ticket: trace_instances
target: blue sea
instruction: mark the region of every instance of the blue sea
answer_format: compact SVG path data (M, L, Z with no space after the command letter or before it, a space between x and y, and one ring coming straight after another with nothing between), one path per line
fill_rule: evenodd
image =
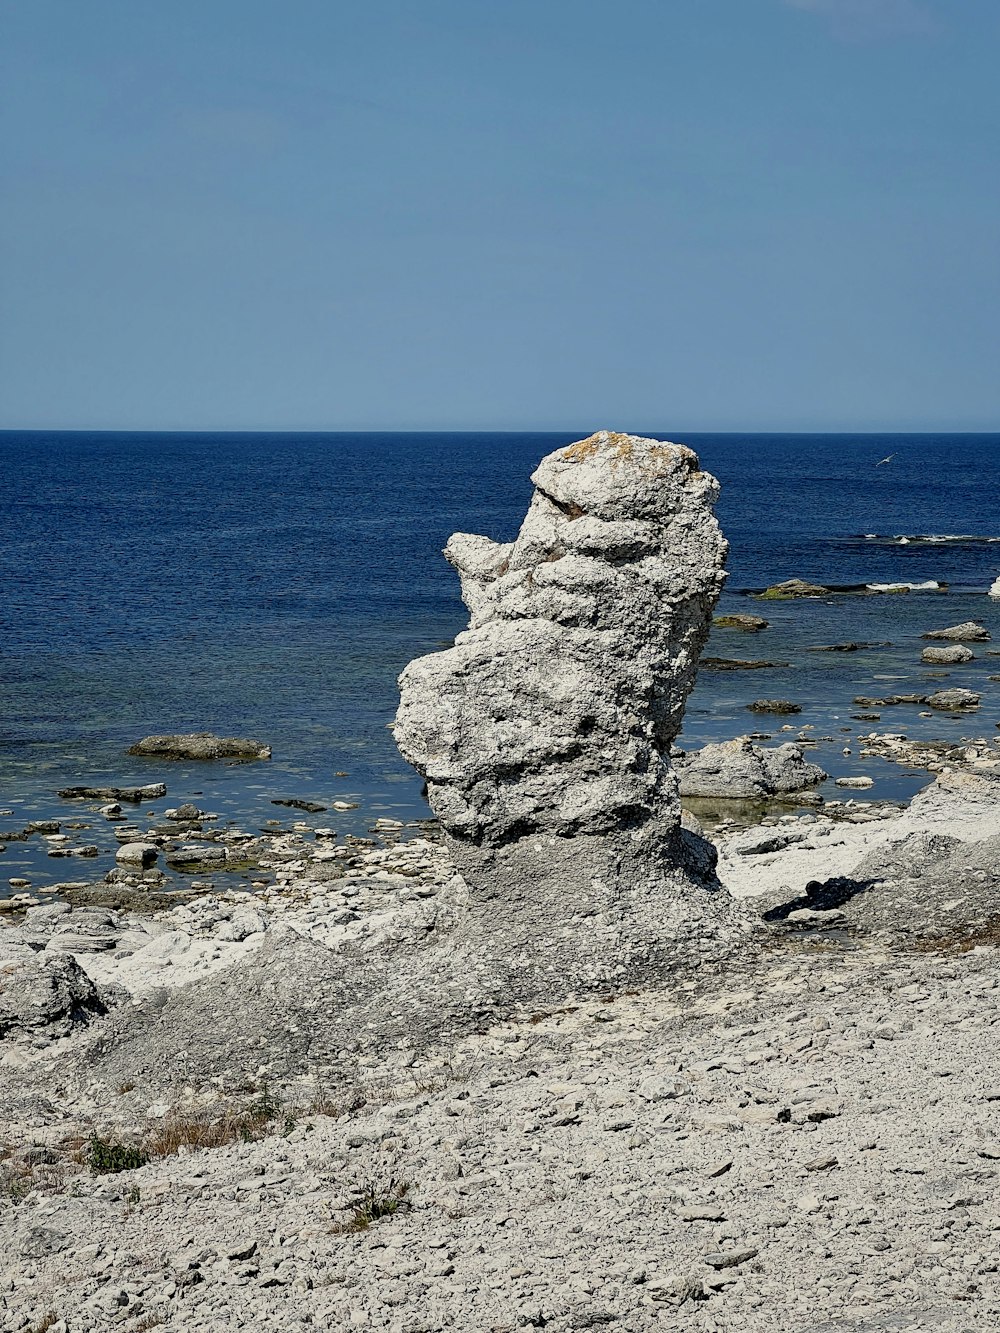
M45 817L90 825L73 836L102 845L99 863L48 858L40 839L10 844L0 858L0 894L9 876L30 878L34 887L94 877L112 865L113 840L94 803L68 803L55 795L60 786L167 783L168 798L152 805L152 818L189 798L245 830L288 815L272 797L357 802L357 810L321 817L342 831L363 834L379 816L426 818L420 780L397 755L388 726L396 710L396 676L410 658L446 645L467 621L455 576L440 551L456 529L513 538L530 495L529 475L542 455L590 431L555 434L144 434L61 432L0 432L0 761L0 830ZM655 427L643 433L688 443L723 484L718 514L731 545L729 582L720 609L764 614L772 625L759 636L716 629L706 654L771 659L788 665L754 672L701 672L680 744L693 746L759 729L784 740L804 727L820 738L813 755L834 776L866 773L877 780L868 796L904 799L928 781L928 774L858 757L855 736L873 728L929 737L995 736L1000 710L1000 659L976 647L976 660L941 677L920 665L921 632L972 618L985 621L1000 649L1000 603L984 594L1000 571L1000 435L686 435ZM127 758L125 748L144 734L193 730L259 738L274 747L270 763L199 765ZM973 717L921 719L915 706L885 709L879 726L851 721L853 695L929 691L946 683L981 690L984 704ZM829 585L939 581L948 591L758 604L746 592L793 576ZM759 697L788 697L803 706L790 734L745 709ZM887 641L893 646L859 653L810 653L808 647L850 640Z

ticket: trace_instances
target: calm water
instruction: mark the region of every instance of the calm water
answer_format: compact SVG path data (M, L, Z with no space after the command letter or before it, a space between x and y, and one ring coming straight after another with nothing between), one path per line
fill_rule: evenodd
M460 529L511 539L530 495L529 475L539 457L577 435L209 435L0 432L0 793L0 828L20 827L26 819L59 816L93 824L80 841L108 840L90 806L69 805L53 796L60 785L167 781L170 796L154 809L192 798L245 828L284 814L269 803L273 796L358 801L361 809L323 820L360 833L381 813L409 819L426 814L418 780L398 756L387 728L396 708L396 675L410 658L440 646L465 625L456 578L439 553L451 532ZM787 667L750 673L701 673L681 743L699 744L760 727L744 705L756 697L789 697L804 706L795 723L836 738L817 747L817 759L835 775L869 772L876 796L908 796L928 779L840 752L867 726L849 720L852 696L939 687L919 664L920 632L971 618L986 620L1000 648L1000 603L983 595L1000 570L1000 436L679 436L649 431L691 444L724 485L718 513L731 544L729 585L721 609L760 612L772 622L761 636L716 630L707 653L781 660ZM265 739L275 749L272 763L248 766L166 764L125 758L124 748L145 733L201 729ZM991 734L1000 715L1000 661L977 649L977 661L949 673L946 684L973 686L985 694L976 719L919 719L915 707L884 710L881 729L931 736ZM758 604L741 592L793 576L830 584L939 580L951 585L947 593ZM0 881L25 873L37 884L92 877L111 863L48 859L36 838L0 856ZM891 640L893 648L857 654L812 654L807 646L849 640ZM897 541L901 536L961 536L964 541Z

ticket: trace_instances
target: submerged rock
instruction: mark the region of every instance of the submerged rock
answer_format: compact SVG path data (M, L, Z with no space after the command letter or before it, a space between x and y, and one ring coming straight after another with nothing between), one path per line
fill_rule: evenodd
M855 652L873 648L892 647L891 642L884 641L872 642L860 642L852 641L848 642L828 645L818 645L810 647L806 651L819 652Z
M802 712L801 706L790 701L778 699L758 699L747 705L748 710L753 712L783 715L790 715Z
M151 756L170 759L209 761L228 758L243 760L265 760L271 758L271 747L255 740L219 737L205 732L188 734L148 736L130 746L126 753L135 756Z
M540 966L564 988L574 975L592 981L626 973L634 959L664 959L679 936L719 936L737 922L730 907L704 887L713 860L710 846L681 829L677 781L666 756L679 727L722 582L726 544L711 510L719 488L685 446L602 431L543 459L533 476L535 493L517 539L507 545L464 534L453 535L444 554L458 570L472 621L450 649L412 661L403 674L394 736L404 756L423 775L448 848L468 889L469 928L482 933L491 953L520 970Z
M756 596L763 600L783 600L796 598L822 596L827 594L832 590L824 585L813 584L800 579L790 579L779 584L770 586Z
M767 628L770 622L760 616L738 613L733 613L715 616L712 622L713 626L721 628L732 628L747 632L759 632Z
M754 744L744 736L730 741L708 745L697 751L686 753L674 752L674 762L679 774L681 796L757 800L780 797L803 791L825 780L828 775L818 766L807 761L798 745L789 743L773 749L765 749Z
M890 706L894 706L905 703L921 705L927 703L927 696L915 694L902 694L882 697L854 696L853 703L862 707L875 708Z
M754 670L789 666L787 662L777 662L766 660L742 659L730 659L714 657L706 657L701 660L702 669L725 671L744 670Z

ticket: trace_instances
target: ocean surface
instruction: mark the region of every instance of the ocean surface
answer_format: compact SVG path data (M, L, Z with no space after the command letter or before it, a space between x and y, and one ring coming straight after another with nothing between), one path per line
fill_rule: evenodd
M357 810L325 815L318 821L360 835L379 817L426 818L420 780L397 755L389 729L397 703L396 676L410 658L446 645L467 622L455 575L440 552L456 529L512 539L531 493L529 474L542 455L587 433L560 434L163 434L0 432L0 830L45 817L86 825L71 836L101 845L99 861L49 857L43 839L9 844L0 857L0 896L10 877L28 877L34 887L96 878L113 864L114 839L93 803L67 802L55 796L60 786L167 783L168 798L152 804L153 817L190 798L244 830L287 815L271 798L357 802ZM928 781L927 773L858 757L857 735L873 729L940 738L1000 735L1000 657L1000 602L985 595L1000 570L1000 435L682 435L654 427L644 433L688 443L723 484L718 514L731 545L729 582L719 610L761 613L772 623L761 635L716 629L705 654L768 659L788 665L750 672L701 671L680 743L691 747L759 729L785 741L803 729L819 739L812 756L832 774L823 795L843 798L832 777L864 773L876 780L864 798L905 799ZM269 763L199 765L127 758L125 748L144 734L195 730L258 738L274 747ZM974 716L921 718L912 705L885 709L879 725L851 721L853 696L929 691L947 684L978 689L984 701ZM922 631L982 619L995 636L968 665L938 675L919 663ZM937 581L948 589L881 596L834 595L817 601L755 602L746 593L794 576L829 585ZM760 697L791 699L803 707L795 718L759 718L745 706ZM887 642L892 646L855 653L813 653L809 647L851 640Z

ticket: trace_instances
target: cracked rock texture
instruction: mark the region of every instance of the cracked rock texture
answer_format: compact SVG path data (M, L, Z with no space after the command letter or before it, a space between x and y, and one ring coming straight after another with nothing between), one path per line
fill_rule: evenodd
M681 794L688 797L708 797L738 799L762 799L779 797L801 792L821 782L828 776L820 767L806 760L800 747L790 742L772 749L754 745L747 737L738 737L733 740L709 745L690 753L676 752L672 759L679 772Z
M712 898L711 849L681 828L677 780L668 759L723 581L727 546L711 510L719 488L685 446L601 431L543 459L532 478L536 489L517 538L507 545L467 534L453 535L444 553L459 573L471 624L450 649L415 660L403 671L395 737L403 754L427 780L429 798L468 893L469 928L489 934L492 951L524 959L542 950L552 976L575 970L575 952L618 959L622 976L632 964L662 958L691 926L703 939L740 929L731 904Z

